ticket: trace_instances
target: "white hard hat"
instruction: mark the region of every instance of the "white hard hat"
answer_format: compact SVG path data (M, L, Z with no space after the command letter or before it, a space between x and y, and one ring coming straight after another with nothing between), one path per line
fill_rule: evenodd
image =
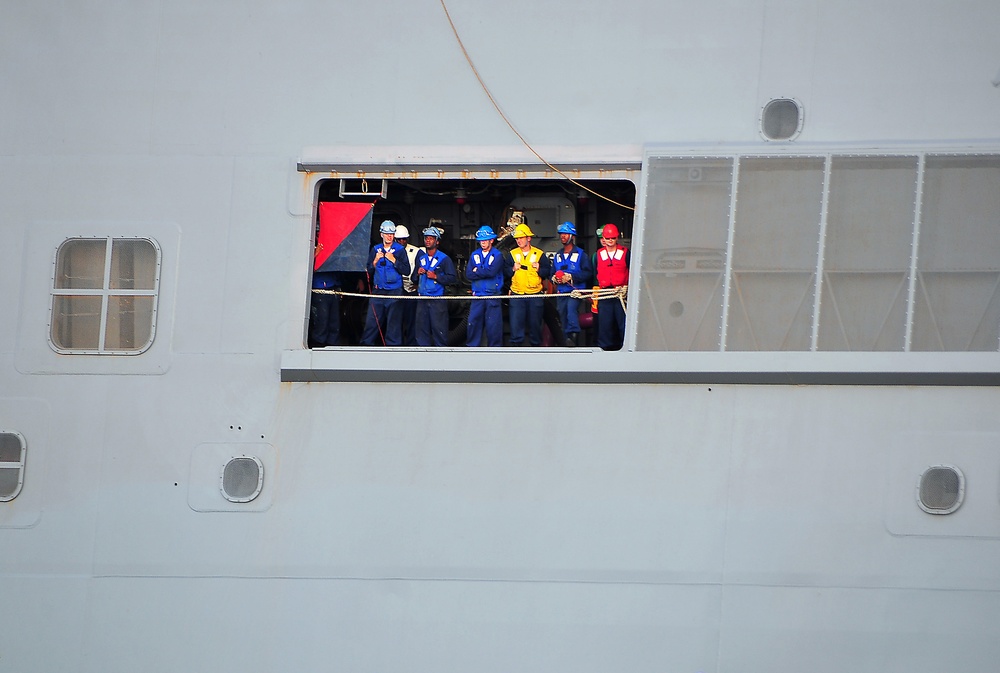
M409 239L409 234L408 229L403 225L397 225L395 232L395 237L402 239Z

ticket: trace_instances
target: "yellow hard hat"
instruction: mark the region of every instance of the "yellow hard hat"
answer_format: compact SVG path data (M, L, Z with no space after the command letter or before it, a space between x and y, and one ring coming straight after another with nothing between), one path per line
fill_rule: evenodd
M514 238L527 237L532 237L534 234L528 226L524 224L518 224L515 228L513 236Z

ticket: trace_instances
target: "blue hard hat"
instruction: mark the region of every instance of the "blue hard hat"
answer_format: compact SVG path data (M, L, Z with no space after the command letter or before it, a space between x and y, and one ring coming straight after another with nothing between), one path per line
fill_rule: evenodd
M380 226L380 234L395 234L396 228L395 223L390 220L384 220Z
M435 227L428 227L423 230L423 236L433 236L439 239L441 238L441 231Z
M476 240L479 241L492 240L497 238L495 233L490 226L484 225L477 230L476 235Z
M560 234L570 234L575 236L577 233L575 226L572 222L567 221L560 224L557 228L557 232Z

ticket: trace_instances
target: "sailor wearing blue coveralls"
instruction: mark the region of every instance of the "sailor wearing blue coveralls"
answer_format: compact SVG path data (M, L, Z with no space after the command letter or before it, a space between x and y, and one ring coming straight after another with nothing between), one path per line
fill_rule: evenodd
M485 325L487 347L502 347L503 326L501 302L499 297L503 284L503 254L492 247L496 236L492 228L484 225L476 233L476 240L479 241L481 250L471 255L466 268L466 277L471 281L473 297L487 296L495 298L472 301L469 313L467 332L467 346L472 347L480 346Z
M381 341L390 346L401 345L402 308L397 297L403 295L402 278L410 273L410 265L404 248L394 241L395 225L391 220L384 220L380 226L381 243L375 245L370 253L367 265L367 270L373 286L372 293L381 296L371 298L362 341L364 345L376 345Z
M561 224L557 229L563 248L555 254L553 262L554 272L552 278L559 296L556 301L559 316L566 338L566 346L575 347L578 343L578 336L580 331L579 314L581 299L571 297L570 293L575 289L585 289L592 275L592 269L589 258L583 250L574 245L574 238L577 232L573 223L567 221Z
M312 346L320 348L327 346L339 346L340 326L340 296L336 294L321 293L313 292L311 296L311 309L309 335ZM343 286L340 272L313 272L312 288L322 290L339 290Z
M418 284L418 294L422 297L440 297L444 295L444 286L455 283L457 277L454 265L451 259L437 248L442 233L435 227L429 227L423 231L425 248L417 253L415 268L412 274L412 280ZM421 346L447 346L448 326L448 310L446 300L418 300L416 323L417 344Z

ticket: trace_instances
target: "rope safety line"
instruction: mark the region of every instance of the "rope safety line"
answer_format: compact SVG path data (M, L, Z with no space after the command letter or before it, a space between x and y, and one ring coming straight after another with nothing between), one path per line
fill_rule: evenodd
M479 73L463 43L444 0L439 0L457 42L474 75L493 106L506 124L528 150L541 162L575 186L588 192L601 199L623 208L634 211L635 207L620 203L583 185L549 162L538 153L516 128L502 110Z
M567 296L578 299L601 300L605 299L618 298L625 309L628 286L624 285L620 287L592 289L575 289L568 293L556 293L550 294L541 292L533 294L519 294L485 295L478 296L470 295L450 295L432 296L410 295L405 294L399 295L370 294L326 289L312 289L312 293L337 295L346 297L415 300L470 300L543 298L557 298Z

